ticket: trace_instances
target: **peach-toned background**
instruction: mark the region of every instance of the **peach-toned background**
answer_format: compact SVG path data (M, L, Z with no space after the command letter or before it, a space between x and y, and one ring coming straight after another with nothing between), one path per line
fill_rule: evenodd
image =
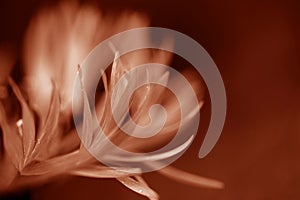
M113 0L98 3L103 10L116 12L127 8L147 13L152 21L151 25L169 28L185 33L198 41L210 54L218 66L224 80L228 98L228 110L226 123L221 137L215 148L206 158L199 160L197 154L208 122L210 106L206 103L201 113L201 126L198 137L186 154L174 164L178 167L205 176L215 178L224 182L225 190L218 190L201 189L174 182L156 173L145 174L145 178L149 183L160 195L162 199L216 199L227 200L300 199L300 57L300 26L300 3L293 1L286 2L272 1L255 2L249 1L224 2L214 1L142 1L132 0L124 2ZM113 179L63 178L56 182L52 182L30 190L23 197L39 199L144 199L126 188ZM11 0L7 2L0 1L0 42L12 42L17 53L20 49L20 43L26 26L33 11L48 2L35 0L27 1Z

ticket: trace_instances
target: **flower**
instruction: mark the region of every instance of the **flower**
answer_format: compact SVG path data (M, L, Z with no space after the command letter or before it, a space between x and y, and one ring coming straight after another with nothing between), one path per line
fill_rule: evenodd
M113 34L134 27L147 26L148 22L146 18L139 14L125 13L113 22L103 16L93 7L64 2L51 9L40 11L29 26L24 42L24 76L19 86L8 74L6 78L8 83L4 90L11 91L8 95L4 95L0 103L0 122L4 151L1 158L0 185L0 190L10 190L16 188L44 182L62 175L75 175L96 178L115 178L127 187L140 194L152 199L158 199L158 194L149 187L142 177L137 168L127 169L121 168L111 168L102 164L91 155L82 144L72 123L71 110L71 102L73 83L77 73L81 76L81 69L76 67L94 45ZM112 66L111 72L105 72L102 78L104 90L98 93L96 109L98 119L102 127L109 132L109 138L122 147L135 151L147 151L147 148L155 148L165 142L172 137L180 119L173 116L166 124L163 136L148 142L146 146L143 142L136 145L134 140L123 136L113 120L109 104L113 88L117 81L122 75L135 66L142 63L152 61L167 63L171 60L170 54L162 51L145 50L131 53L115 60ZM133 120L140 124L148 124L147 109L154 103L160 102L166 105L166 109L173 115L178 114L178 109L174 106L177 102L166 89L153 85L148 85L133 94L130 109L134 113ZM197 176L169 166L158 172L173 179L200 186L216 188L222 188L223 184L217 181ZM83 123L87 120L91 120L89 115L90 109L86 96L86 90L82 92L85 106L83 114ZM164 102L162 96L168 95L168 100ZM103 151L109 151L103 142ZM86 135L93 131L86 128ZM163 71L158 76L162 76L167 72Z

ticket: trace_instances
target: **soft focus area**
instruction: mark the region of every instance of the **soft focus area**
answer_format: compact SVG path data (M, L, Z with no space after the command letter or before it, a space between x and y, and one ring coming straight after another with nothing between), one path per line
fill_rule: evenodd
M103 18L111 18L106 26L101 21L93 21L83 18L72 33L82 35L80 53L87 53L100 41L112 34L134 26L154 26L174 29L192 37L206 49L217 65L224 81L227 97L227 117L221 137L211 153L203 159L198 159L198 152L206 132L210 117L210 102L209 95L206 91L204 98L205 103L201 110L200 129L192 145L182 157L175 162L174 166L199 175L219 180L225 184L225 188L220 190L200 188L169 179L155 172L143 175L147 182L159 195L162 200L200 199L209 200L261 200L270 199L275 200L288 199L293 200L300 199L300 41L300 3L296 1L222 1L142 1L134 0L122 1L97 0L93 1L80 1L79 5L88 6L96 10L100 10ZM0 74L11 73L15 80L20 80L20 74L26 73L20 66L35 59L33 55L43 55L43 50L33 48L39 44L39 38L34 37L25 41L30 50L26 51L26 60L22 59L25 33L33 35L35 31L46 30L44 34L54 35L58 32L66 32L70 31L63 20L58 26L51 25L51 20L46 24L39 24L39 28L26 32L30 26L30 20L40 8L45 10L58 2L54 1L38 0L24 1L11 0L0 2ZM4 192L0 197L6 199L60 200L67 199L147 199L129 190L113 179L99 179L65 176L58 179L30 188ZM70 38L58 38L52 42L65 51L74 51L71 57L65 61L75 65L83 59L72 47L59 46L61 41L70 40ZM96 36L83 32L85 23L94 23L100 30L105 29L107 34ZM186 63L174 56L172 63L177 68L184 69ZM57 54L52 49L53 59L46 62L55 65L62 65L55 61L65 54ZM71 88L69 76L61 82L61 87ZM70 106L67 99L70 93L62 94L66 109ZM63 72L55 71L56 75L77 73L67 69ZM43 103L43 96L36 95L36 99ZM188 76L194 76L195 71L187 71ZM117 20L124 12L127 17ZM6 81L0 78L0 95L1 93L1 84ZM41 86L31 82L33 88ZM95 15L93 10L86 15ZM74 7L67 11L73 13ZM47 87L43 92L47 95ZM14 66L13 72L10 66Z

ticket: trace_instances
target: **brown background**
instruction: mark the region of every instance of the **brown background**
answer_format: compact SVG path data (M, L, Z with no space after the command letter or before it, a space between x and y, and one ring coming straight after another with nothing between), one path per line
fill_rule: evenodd
M296 1L242 1L169 1L123 1L98 1L102 9L116 11L128 8L145 12L150 16L153 26L158 26L175 29L184 33L197 40L209 53L217 64L224 80L228 99L228 110L226 122L221 138L212 152L202 160L197 159L197 155L209 116L209 104L205 105L201 114L202 118L200 134L186 154L176 162L175 166L197 174L218 179L225 183L225 189L218 191L187 186L168 179L156 173L146 174L145 177L149 183L160 195L162 199L194 199L249 200L300 199L300 92L300 48L299 44L300 28L300 4ZM106 180L82 178L70 178L49 183L29 191L27 198L38 199L102 199L145 199L127 189L115 180ZM47 1L23 1L11 0L7 2L1 0L0 15L0 41L12 42L18 52L24 30L33 11Z

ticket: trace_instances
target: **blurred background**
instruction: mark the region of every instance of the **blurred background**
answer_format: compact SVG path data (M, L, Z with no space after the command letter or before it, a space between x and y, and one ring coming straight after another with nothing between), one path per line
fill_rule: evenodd
M148 16L152 26L164 27L176 30L188 35L200 43L209 53L217 65L223 78L228 98L228 108L225 126L219 141L211 153L203 159L198 159L198 152L209 122L210 112L209 95L206 93L206 103L201 111L201 120L199 134L189 149L174 165L179 168L203 176L217 179L225 183L224 190L203 189L178 183L154 172L145 174L145 178L151 187L158 192L162 200L168 199L245 200L287 199L292 200L300 199L300 55L300 3L296 1L177 1L146 1L130 0L124 1L110 0L101 0L97 1L81 1L82 4L91 3L105 13L110 12L117 13L127 9L141 12ZM100 199L146 199L131 191L114 179L94 179L78 177L67 177L36 187L11 193L3 194L0 198L7 199L31 199L35 200L44 199ZM23 1L12 0L0 2L0 44L6 44L8 52L14 52L20 63L21 46L25 31L31 17L39 8L55 4L56 1L35 0Z

